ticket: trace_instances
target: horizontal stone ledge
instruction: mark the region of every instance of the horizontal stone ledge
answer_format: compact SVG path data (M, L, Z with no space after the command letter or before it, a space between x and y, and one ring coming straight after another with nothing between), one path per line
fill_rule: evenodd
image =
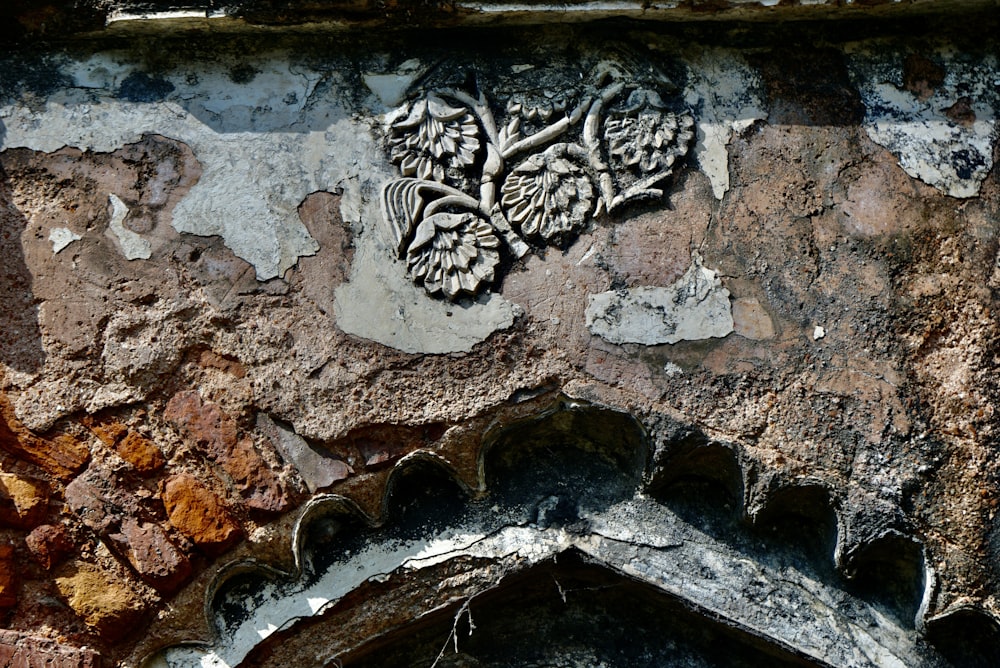
M832 21L865 17L896 18L936 14L958 15L988 12L1000 6L999 0L653 0L571 0L565 3L542 0L437 0L432 3L402 0L392 3L375 0L236 0L223 6L214 0L193 3L86 0L58 0L41 7L29 0L13 0L0 8L0 36L17 39L55 39L78 36L142 34L194 30L233 32L254 32L278 29L321 30L373 26L418 27L585 22L612 18L672 22L745 21L762 22L795 21Z

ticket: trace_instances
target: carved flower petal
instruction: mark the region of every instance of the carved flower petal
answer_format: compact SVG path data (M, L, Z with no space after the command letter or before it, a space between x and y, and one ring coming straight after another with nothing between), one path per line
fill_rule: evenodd
M452 107L439 97L434 95L429 95L426 100L427 109L432 117L441 121L450 121L458 119L465 115L468 110L464 108L458 108Z
M428 179L432 176L434 167L430 160L426 158L419 158L416 173L419 178Z
M426 116L427 110L427 102L424 100L419 100L411 105L407 118L401 121L396 121L392 126L402 128L415 127L423 121Z
M400 164L400 171L405 176L412 176L417 172L420 162L419 158L411 153L404 155Z

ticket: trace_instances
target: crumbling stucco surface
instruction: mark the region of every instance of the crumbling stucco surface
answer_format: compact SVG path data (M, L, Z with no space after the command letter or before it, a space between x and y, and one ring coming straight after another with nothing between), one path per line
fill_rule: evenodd
M995 15L947 13L902 22L552 24L503 28L330 32L328 23L292 30L267 13L115 22L82 40L55 4L47 15L17 14L26 36L63 25L62 41L25 41L0 53L0 421L0 627L0 647L51 647L71 665L268 665L372 665L384 648L420 658L505 595L519 578L552 579L557 601L571 605L559 579L625 583L718 626L720 642L770 647L777 656L814 665L963 665L1000 654L996 423L1000 262ZM483 245L453 243L460 217L448 209L433 240L443 250L505 248L481 293L444 296L416 283L392 223L415 226L422 207L448 206L488 228ZM504 662L469 640L469 661ZM640 194L624 204L613 196L624 183ZM689 631L677 631L679 646L700 648ZM413 620L445 637L411 634ZM404 193L387 207L386 183Z

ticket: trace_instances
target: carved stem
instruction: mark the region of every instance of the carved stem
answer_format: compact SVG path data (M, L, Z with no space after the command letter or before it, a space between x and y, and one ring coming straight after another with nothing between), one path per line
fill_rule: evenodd
M479 208L489 215L495 203L496 195L496 177L503 171L504 163L499 146L499 135L493 113L484 94L480 91L478 98L474 98L466 92L452 89L447 89L441 92L470 107L479 119L487 138L486 147L487 155L481 178Z
M502 147L502 158L507 159L522 151L537 148L557 137L581 120L586 110L591 105L591 100L589 96L568 115L538 132L512 144Z
M471 108L479 119L483 127L489 141L495 145L499 143L499 137L495 120L484 94L480 92L479 97L475 98L463 91L452 89L443 89L440 94L449 96L461 102Z
M599 175L599 185L602 197L601 201L610 214L614 196L614 187L613 178L607 165L604 161L600 148L600 139L598 135L601 113L605 100L603 96L593 102L588 112L584 125L583 135L585 144L589 150L589 161L592 167ZM600 213L599 207L595 215Z
M464 193L459 193L446 196L430 202L426 207L424 213L424 218L429 217L445 206L456 205L482 212L482 208L479 201L472 197ZM489 212L485 212L485 216L489 216Z

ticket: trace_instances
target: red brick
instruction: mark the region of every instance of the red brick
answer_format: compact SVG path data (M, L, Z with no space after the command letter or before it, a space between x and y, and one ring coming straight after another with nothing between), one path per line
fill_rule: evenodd
M41 438L27 430L16 418L12 405L4 395L0 392L0 448L18 457L37 465L47 472L66 481L82 469L89 459L89 450L86 445L65 433L50 439Z
M276 475L267 465L249 438L240 438L237 423L216 404L204 401L196 390L177 393L168 403L164 415L208 458L216 463L230 476L249 508L266 512L280 512L287 509L291 502Z
M35 528L25 539L28 548L32 555L42 567L48 570L59 563L73 552L75 546L67 531L62 526L54 525L42 525Z
M0 544L0 608L10 608L16 606L17 602L17 579L15 570L16 566L14 556L14 547L8 544Z
M162 593L170 593L174 591L188 579L192 571L190 561L178 547L171 542L162 528L157 524L150 522L140 522L133 518L126 518L122 524L121 533L111 536L141 578Z
M179 474L170 478L165 484L162 498L171 524L207 553L214 555L221 554L241 538L242 532L231 516L222 500L195 477L188 474Z
M0 666L16 668L100 668L101 664L100 655L91 650L67 646L47 638L37 637L6 630L0 630Z
M48 489L46 484L42 481L10 473L0 473L0 525L16 528L27 529L34 527L44 521L48 508Z

